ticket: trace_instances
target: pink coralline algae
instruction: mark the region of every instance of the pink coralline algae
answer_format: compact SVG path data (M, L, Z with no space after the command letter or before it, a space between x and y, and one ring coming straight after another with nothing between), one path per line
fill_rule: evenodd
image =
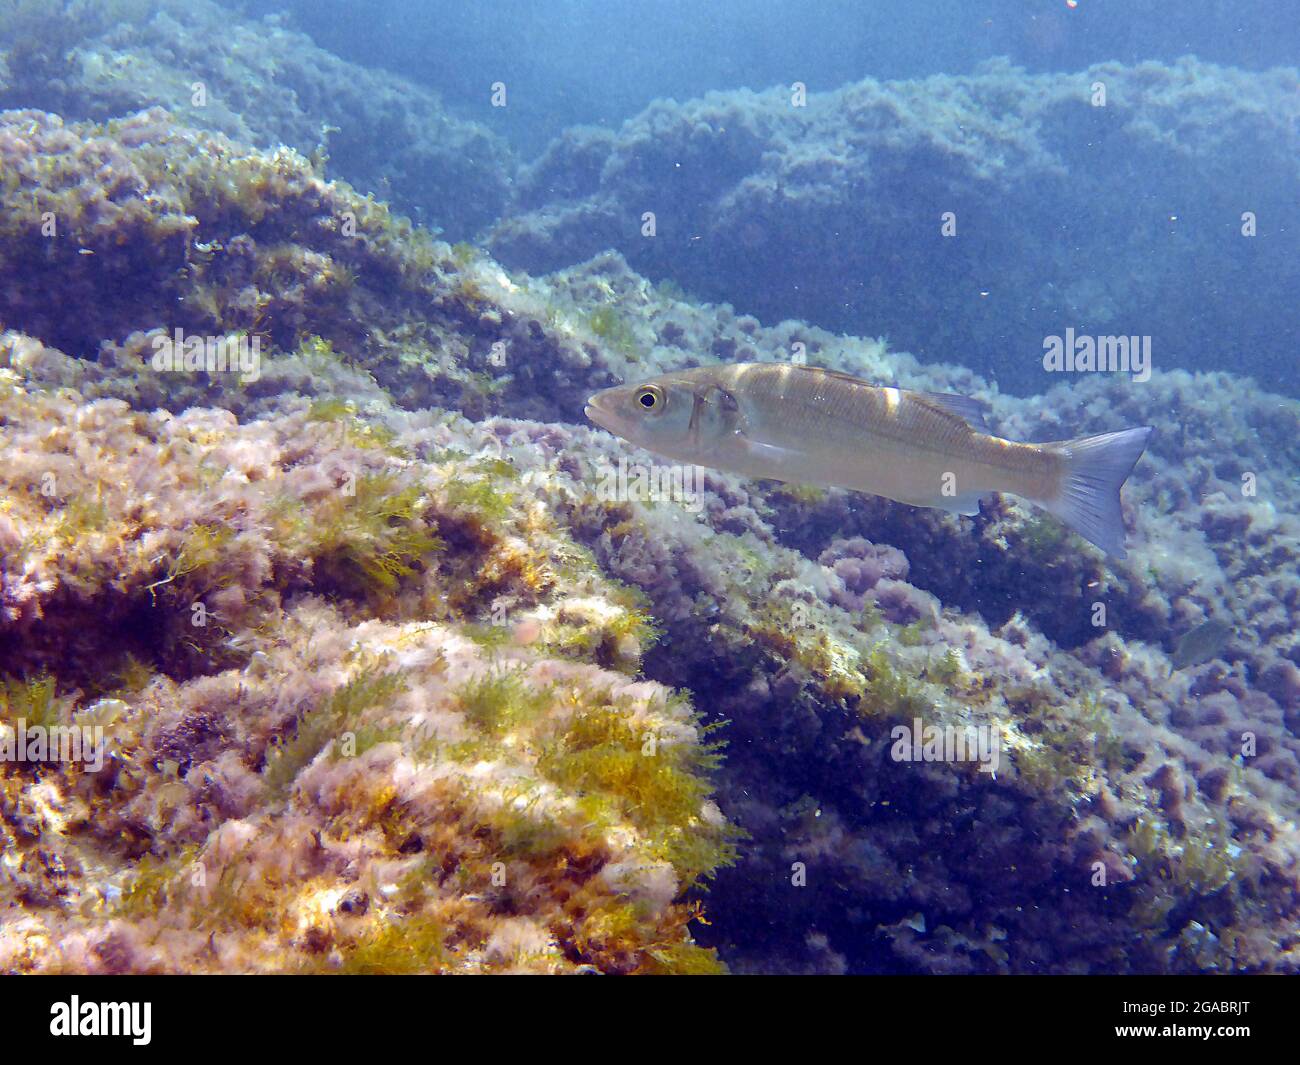
M820 564L828 567L843 583L844 591L833 590L831 598L832 603L849 611L861 610L869 600L892 622L904 624L935 615L928 602L938 602L906 583L909 567L905 554L897 548L873 544L860 537L834 543L819 555Z

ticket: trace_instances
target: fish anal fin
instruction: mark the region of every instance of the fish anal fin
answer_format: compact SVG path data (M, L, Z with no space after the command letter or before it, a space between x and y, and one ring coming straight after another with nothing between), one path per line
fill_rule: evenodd
M977 516L980 512L980 500L989 493L973 492L954 496L936 495L930 498L901 500L909 505L931 508L941 509L960 516Z
M964 495L947 498L941 498L932 504L951 513L962 516L977 516L980 512L980 505L981 493L969 493Z

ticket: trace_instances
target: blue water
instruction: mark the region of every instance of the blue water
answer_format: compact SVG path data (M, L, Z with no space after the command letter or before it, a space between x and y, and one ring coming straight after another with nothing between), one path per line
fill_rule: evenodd
M435 89L463 114L500 121L524 154L539 150L565 126L581 123L619 123L659 96L685 100L711 90L761 89L799 79L820 92L863 78L912 78L938 73L967 73L987 58L1004 56L1032 71L1073 71L1099 61L1172 60L1185 55L1253 70L1300 62L1300 34L1294 10L1284 2L1084 0L1072 10L1061 0L942 1L917 3L912 0L726 0L704 4L686 0L655 0L645 4L596 0L501 0L491 3L427 3L422 0L251 0L241 6L251 13L292 12L296 24L337 55L386 68ZM518 106L505 116L490 116L484 85L507 74L518 90Z

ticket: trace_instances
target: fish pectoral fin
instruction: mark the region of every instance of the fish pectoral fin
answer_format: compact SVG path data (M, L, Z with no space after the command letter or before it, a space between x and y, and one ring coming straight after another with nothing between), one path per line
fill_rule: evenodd
M799 452L789 449L757 441L745 435L743 431L737 430L735 435L738 440L742 441L746 450L754 457L769 462L788 463L799 457Z

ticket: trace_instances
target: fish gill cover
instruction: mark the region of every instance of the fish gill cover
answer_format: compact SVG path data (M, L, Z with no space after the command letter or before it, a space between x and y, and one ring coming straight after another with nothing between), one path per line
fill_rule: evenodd
M1008 64L805 92L786 86L651 103L615 128L568 128L528 161L494 125L493 93L510 95L509 68L473 115L418 79L332 55L283 18L260 20L203 1L95 4L0 1L0 330L0 972L772 972L965 973L1295 972L1300 966L1300 640L1300 410L1293 382L1298 74L1194 61L1107 62L1033 74ZM980 399L998 437L1043 442L1151 424L1150 445L1123 491L1129 557L1109 560L1047 516L1004 495L970 518L845 491L664 466L583 418L592 392L683 368L756 361L814 364L881 384ZM1232 629L1188 652L1185 634L1227 617Z

